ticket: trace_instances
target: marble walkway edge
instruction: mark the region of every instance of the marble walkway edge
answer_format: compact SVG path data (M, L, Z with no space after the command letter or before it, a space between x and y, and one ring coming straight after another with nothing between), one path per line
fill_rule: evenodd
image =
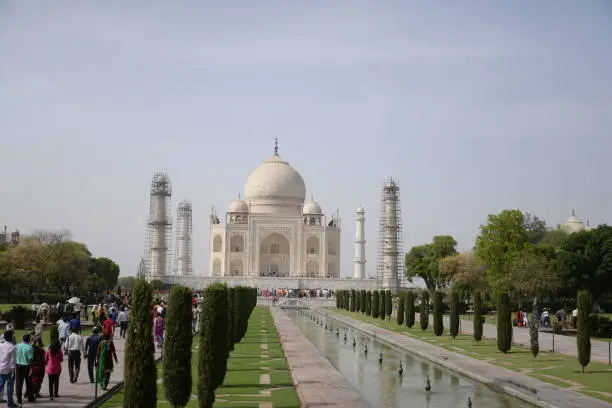
M438 347L429 343L361 321L323 309L314 307L313 310L347 325L390 345L404 350L424 359L487 385L492 388L542 408L612 408L612 404L566 389L550 384L517 372Z
M299 329L280 308L270 307L271 311L290 371L293 383L300 400L301 408L318 406L335 407L366 408L370 406L362 399L358 393L347 381L307 338L301 334Z

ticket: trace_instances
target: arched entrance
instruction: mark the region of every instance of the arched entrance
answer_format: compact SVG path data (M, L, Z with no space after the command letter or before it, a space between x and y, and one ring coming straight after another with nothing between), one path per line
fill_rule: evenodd
M280 234L276 233L272 233L262 240L260 246L259 276L263 276L286 277L290 275L290 253L291 247L287 238Z

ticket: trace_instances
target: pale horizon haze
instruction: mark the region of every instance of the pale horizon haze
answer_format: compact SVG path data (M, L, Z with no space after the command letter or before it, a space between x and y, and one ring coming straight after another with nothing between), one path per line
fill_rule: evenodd
M213 204L221 215L242 190L250 173L273 153L274 137L279 137L279 152L304 178L308 191L329 215L338 208L342 218L342 275L353 276L354 211L360 203L366 208L367 275L375 275L381 188L388 176L398 178L401 190L404 250L430 241L434 235L449 234L457 238L459 249L470 249L488 214L514 208L535 214L552 226L565 222L574 208L578 217L594 225L610 222L612 159L612 1L575 2L570 0L518 1L267 1L97 2L8 0L0 2L0 151L2 162L0 225L26 233L36 229L69 229L74 239L86 243L95 256L109 257L121 265L121 276L134 275L144 250L151 178L155 170L166 170L173 184L173 219L179 200L188 199L193 203L194 269L197 275L208 275L209 215Z

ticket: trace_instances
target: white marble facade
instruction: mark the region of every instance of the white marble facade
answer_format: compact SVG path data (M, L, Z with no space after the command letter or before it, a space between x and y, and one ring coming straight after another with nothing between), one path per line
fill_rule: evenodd
M340 278L340 223L338 217L326 217L320 205L311 199L306 202L306 186L300 174L277 154L279 147L275 146L274 154L251 173L246 183L244 200L239 198L231 203L226 213L224 223L214 212L210 218L210 276L215 277Z

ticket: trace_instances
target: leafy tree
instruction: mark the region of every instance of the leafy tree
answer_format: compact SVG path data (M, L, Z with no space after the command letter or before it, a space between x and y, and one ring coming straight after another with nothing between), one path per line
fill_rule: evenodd
M125 356L124 379L124 393L123 408L148 408L157 406L157 371L154 359L154 350L151 311L152 299L152 287L143 280L137 280L132 292L131 308Z
M386 312L386 303L385 296L386 298L385 291L380 289L379 294L379 318L384 321L387 315Z
M443 319L443 309L442 292L437 289L434 293L433 314L434 334L437 336L441 336L444 330Z
M380 304L379 299L379 293L376 289L372 292L371 307L371 315L374 319L379 317L379 308Z
M390 290L386 290L385 293L385 311L388 319L391 316L393 308L392 298L392 294Z
M509 297L507 292L498 292L497 307L497 344L499 351L505 354L510 350L512 343L512 329L511 311Z
M366 290L361 290L360 293L360 308L361 313L365 313L366 309L366 300L367 296L366 294Z
M548 251L550 247L542 246L527 245L524 249L517 253L510 261L508 267L508 274L505 280L504 287L510 288L517 294L531 298L535 307L538 297L548 294L552 294L562 285L555 269L553 259L555 254Z
M153 290L164 290L166 289L166 285L163 281L155 279L150 282L150 284Z
M365 306L366 304L365 314L369 316L373 315L372 314L372 293L371 291L367 291L366 294L366 301Z
M459 332L460 317L459 314L459 293L455 290L451 290L450 297L450 335L455 339Z
M474 340L478 343L482 340L483 330L483 317L482 313L483 309L483 305L482 292L477 290L474 295L473 314L473 334Z
M529 325L530 343L530 350L532 355L535 360L539 352L539 325L538 320L534 314L532 314Z
M405 266L405 275L410 279L416 276L423 279L432 297L435 289L445 286L447 282L443 281L439 274L439 264L440 260L448 256L456 254L457 241L451 236L445 235L443 236L437 236L433 237L433 242L428 244L412 247L410 251L406 253L404 262Z
M523 227L526 232L528 241L534 245L541 243L546 237L549 232L545 221L538 218L536 215L526 212L523 217Z
M172 407L185 407L190 400L192 385L191 365L192 351L192 336L185 333L185 328L190 326L192 322L192 290L182 286L175 286L170 294L168 307L163 366L164 390L166 398Z
M497 215L489 215L487 224L480 227L480 234L476 240L476 248L475 253L487 266L487 272L489 280L489 284L495 289L502 291L507 291L511 282L507 278L509 274L509 266L513 258L529 244L528 235L524 228L524 217L520 210L505 210Z
M612 226L602 225L592 230L578 232L568 235L561 243L557 257L557 267L561 280L566 286L568 291L586 290L590 295L592 301L598 302L604 294L610 293L612 286Z
M413 291L408 291L405 296L405 323L408 328L412 328L415 322L415 295Z
M206 289L202 305L202 312L200 322L199 357L198 374L198 387L197 391L200 408L212 408L215 400L215 391L223 381L227 364L227 359L229 351L228 347L229 343L228 339L227 286L220 284L213 284Z
M423 331L427 330L429 322L429 292L425 290L421 293L420 312L420 326Z
M590 363L591 353L590 330L589 326L591 302L587 290L582 290L578 292L577 303L578 310L577 323L577 339L578 359L584 374L584 369Z
M401 326L404 322L405 308L405 295L400 293L399 298L397 310L396 317L397 324Z
M101 257L99 258L91 258L89 266L89 273L100 277L104 283L106 289L109 290L113 289L117 284L120 271L119 266L115 262L108 258Z
M439 272L441 280L451 283L453 288L462 292L468 294L476 290L487 290L488 284L486 272L486 268L477 259L472 252L463 252L446 257L440 260L439 265Z
M122 277L118 278L118 284L122 286L122 288L129 290L133 289L134 282L136 281L136 277L130 276L125 276L127 277Z

